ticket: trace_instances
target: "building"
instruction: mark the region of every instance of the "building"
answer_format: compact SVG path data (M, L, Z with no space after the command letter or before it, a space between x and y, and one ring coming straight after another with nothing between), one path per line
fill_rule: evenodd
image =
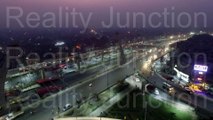
M182 72L188 74L190 77L190 82L195 82L204 81L209 84L213 84L213 53L212 55L213 50L212 45L213 47L213 37L209 35L205 35L201 34L203 35L198 35L194 36L186 41L179 42L177 45L177 49L175 55L176 59L175 60L175 64L177 64L177 69ZM207 70L208 68L208 72Z
M6 54L2 51L0 51L0 104L1 110L3 106L4 108L3 104L4 106L6 102L5 97L4 87L6 78L7 71L6 62Z
M205 83L206 79L206 74L208 70L208 66L203 65L199 65L195 64L194 67L194 82L198 83L196 82L201 83Z

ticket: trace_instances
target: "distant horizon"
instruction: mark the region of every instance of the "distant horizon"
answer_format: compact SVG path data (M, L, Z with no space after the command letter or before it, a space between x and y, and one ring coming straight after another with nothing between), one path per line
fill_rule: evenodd
M4 17L0 17L0 28L25 28L29 27L38 28L42 28L46 27L51 28L84 28L84 30L89 27L104 28L102 27L115 28L143 28L180 28L212 28L213 26L212 22L213 18L211 11L213 11L212 5L213 1L205 0L186 0L174 0L170 1L166 0L133 0L135 1L129 0L111 0L106 1L94 0L83 0L85 1L77 0L57 0L53 1L47 0L39 0L35 1L31 0L2 0L0 6L0 15ZM31 21L30 20L31 24L29 24L29 17ZM114 22L110 25L107 25L112 22Z

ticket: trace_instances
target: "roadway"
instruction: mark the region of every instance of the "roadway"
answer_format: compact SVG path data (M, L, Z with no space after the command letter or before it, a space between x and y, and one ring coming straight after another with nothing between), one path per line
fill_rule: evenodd
M22 89L30 85L35 84L35 81L41 78L40 72L39 72L35 70L30 73L31 72L29 72L25 74L19 74L19 76L13 77L7 77L8 81L6 81L5 86L5 90L15 89L14 88L14 86L16 86L20 89L21 87ZM82 72L80 73L87 71L88 69L84 67L93 66L98 66L103 63L101 63L101 56L93 56L92 58L88 58L82 62L84 62L85 63L81 65L81 70L77 72ZM104 60L103 58L104 63L107 63L108 61L113 62L118 55L119 54L112 52L114 53L110 56L107 54L104 55ZM59 72L49 70L45 70L44 73L46 78L53 77L55 76L56 78L59 74ZM17 70L15 69L12 71L18 73L19 73L18 68ZM129 53L131 52L126 50L125 54L131 54ZM96 59L99 58L98 60L93 60ZM93 67L94 69L96 68L94 67ZM91 57L90 55L89 57ZM75 75L74 73L73 75ZM70 76L70 73L69 74Z
M111 69L118 66L117 61L116 59L111 59L111 60L101 63L103 64L96 65L90 68L84 69L80 71L72 73L68 73L63 76L62 79L58 80L59 81L54 81L50 84L48 84L48 86L51 85L56 86L54 85L59 86L61 86L65 88L72 86L79 83L80 82L96 76L98 74L102 73L107 70L110 69ZM36 94L34 90L27 92L22 94L19 98L25 98L34 94ZM128 59L131 59L131 57L132 56L128 55ZM52 75L54 75L53 72Z
M75 108L76 106L76 100L83 100L83 98L87 98L92 95L96 93L100 93L102 91L124 79L128 76L136 72L136 69L141 69L141 59L147 58L147 56L143 56L143 57L136 60L135 58L134 58L124 65L120 66L118 66L110 70L105 69L110 65L101 66L95 69L89 71L85 71L83 74L79 74L74 76L70 74L70 75L65 76L61 83L56 83L65 85L64 84L72 87L70 87L65 90L61 91L58 93L44 99L45 100L40 100L32 105L34 111L36 112L32 116L27 109L26 113L22 116L16 119L18 120L29 120L27 119L34 120L47 120L53 118L54 115L52 110L57 111L59 106L61 112L61 110L66 103L72 104ZM92 87L88 86L92 83ZM152 56L152 53L148 54Z
M16 120L28 120L30 115L30 120L35 120L39 119L42 120L46 120L51 119L54 115L52 114L52 110L57 111L57 107L58 105L61 110L67 103L74 105L72 106L76 106L76 99L81 99L86 98L102 91L124 79L128 76L131 75L136 72L137 69L140 69L141 63L140 57L139 59L133 58L134 59L129 59L129 61L124 65L115 67L110 70L107 70L107 67L110 67L110 64L108 65L101 66L93 70L84 72L85 73L74 76L68 74L68 75L64 77L63 82L64 83L68 85L72 86L64 91L60 92L56 95L51 96L43 100L42 101L36 108L34 108L36 112L32 115L28 113L27 113ZM89 87L89 83L90 85L92 82L92 87ZM48 104L48 106L45 105Z
M202 110L207 112L208 113L212 113L213 109L213 99L208 97L201 93L202 94L194 93L190 94L185 90L175 83L171 81L165 79L157 72L156 71L158 70L154 70L153 72L154 73L150 75L148 81L153 84L158 88L162 90L164 89L162 87L164 82L168 83L174 87L176 92L176 93L173 97L173 99L178 99L176 100L182 101L194 107L194 108L198 108Z
M194 93L196 94L191 94L187 93L187 92L176 85L176 84L169 82L163 78L158 75L160 74L154 73L155 74L151 76L148 80L150 83L154 84L154 85L162 90L164 89L162 87L164 82L166 82L172 85L175 89L176 93L174 97L172 98L175 99L179 99L177 100L182 101L194 107L194 108L198 108L197 107L205 110L211 113L212 113L213 107L213 100L203 95L201 95Z
M134 73L135 69L135 64L134 66L135 62L133 59L126 64L105 72L104 73L96 74L96 76L86 80L82 80L84 75L84 77L92 73L97 71L91 71L86 74L85 73L75 78L72 78L73 80L75 79L76 81L80 80L83 81L69 88L64 91L62 91L55 95L49 97L43 100L42 101L38 106L34 108L35 112L32 116L30 113L26 113L22 116L16 119L19 120L29 120L27 119L34 120L46 120L51 119L54 115L52 114L52 110L58 111L57 110L57 106L61 109L68 103L74 106L76 106L76 99L80 99L87 98L92 95L96 93L98 93L119 82L119 81L124 79L125 77L130 75ZM66 81L67 82L72 81L69 83L73 82L70 77L71 76L67 76ZM92 87L88 87L90 83L92 83Z

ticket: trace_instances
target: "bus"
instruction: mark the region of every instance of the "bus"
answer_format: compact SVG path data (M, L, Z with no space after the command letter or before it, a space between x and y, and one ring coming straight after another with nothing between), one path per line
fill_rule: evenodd
M63 89L63 87L59 86L46 86L48 87L43 87L36 90L36 93L41 97L45 97L43 96L47 95L51 93L55 93Z
M52 85L57 84L57 80L58 81L61 79L57 77L54 78L42 79L36 81L36 83L43 87Z
M36 92L40 97L44 97L44 96L49 94L50 93L54 93L59 91L65 88L59 83L60 81L60 79L58 78L47 78L49 79L44 79L38 80L35 82L41 86L41 87L36 90Z

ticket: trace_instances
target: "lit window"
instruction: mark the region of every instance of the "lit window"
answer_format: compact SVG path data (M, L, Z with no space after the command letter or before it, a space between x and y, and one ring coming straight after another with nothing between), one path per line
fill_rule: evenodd
M199 72L200 75L203 75L203 72Z

